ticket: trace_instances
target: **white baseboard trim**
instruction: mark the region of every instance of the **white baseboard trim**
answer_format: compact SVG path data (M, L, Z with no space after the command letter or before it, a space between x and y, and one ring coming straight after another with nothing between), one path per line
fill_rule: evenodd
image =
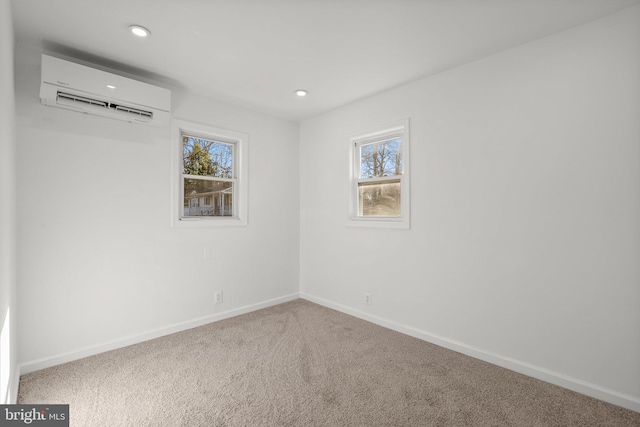
M219 313L213 314L153 330L140 334L131 336L97 345L84 348L19 364L17 382L21 374L22 375L97 354L135 344L218 321L244 314L254 311L294 300L300 297L298 293L291 294Z
M17 366L14 372L14 375L11 382L7 404L17 404L17 401L19 389L19 382L21 374L21 370L20 366Z
M498 354L408 326L372 315L347 306L302 292L299 297L318 304L353 316L387 328L484 361L564 388L640 413L640 398L625 394L556 372Z

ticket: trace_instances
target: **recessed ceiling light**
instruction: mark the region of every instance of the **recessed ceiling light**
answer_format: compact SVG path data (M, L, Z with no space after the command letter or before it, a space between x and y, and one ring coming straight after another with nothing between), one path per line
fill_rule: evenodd
M302 97L306 96L309 93L305 90L299 89L300 90L296 90L295 92L297 96Z
M116 86L109 84L105 86L108 88L111 89L116 89Z
M146 37L150 35L150 31L147 29L141 26L137 25L132 25L128 28L133 34L139 37Z

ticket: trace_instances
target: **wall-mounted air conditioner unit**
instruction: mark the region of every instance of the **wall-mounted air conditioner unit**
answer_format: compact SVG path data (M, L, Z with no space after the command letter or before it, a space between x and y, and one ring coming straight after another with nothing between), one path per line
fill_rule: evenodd
M41 103L48 106L53 106L89 114L102 116L125 121L162 126L168 124L170 119L171 94L169 90L131 79L46 55L42 55L42 78L40 90Z

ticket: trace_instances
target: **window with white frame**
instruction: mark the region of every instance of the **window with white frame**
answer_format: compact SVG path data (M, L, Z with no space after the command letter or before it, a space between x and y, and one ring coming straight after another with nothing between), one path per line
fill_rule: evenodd
M352 187L350 209L350 225L398 228L409 228L409 119L404 119L361 132L350 138L352 165Z
M174 225L184 226L230 225L246 225L247 207L247 172L246 155L247 135L233 131L226 130L175 119L173 129L174 140L176 144L173 164L175 172L172 221Z

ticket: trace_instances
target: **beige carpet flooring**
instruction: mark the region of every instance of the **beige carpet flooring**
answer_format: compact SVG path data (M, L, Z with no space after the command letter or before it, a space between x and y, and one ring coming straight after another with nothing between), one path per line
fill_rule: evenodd
M70 426L454 426L640 426L640 414L587 397L442 348L303 300L291 302L25 375L20 380L19 403L70 403Z

